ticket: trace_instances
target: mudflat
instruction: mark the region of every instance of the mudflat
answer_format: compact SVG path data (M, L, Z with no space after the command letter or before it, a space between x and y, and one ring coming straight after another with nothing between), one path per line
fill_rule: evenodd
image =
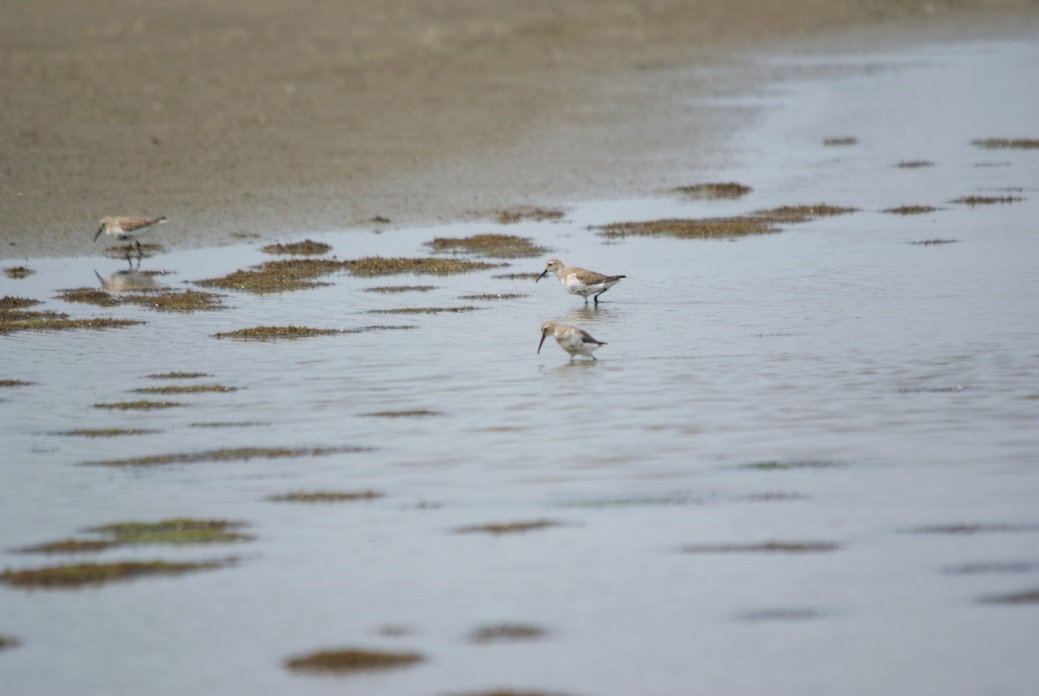
M673 119L674 68L715 64L770 42L800 40L851 27L926 29L936 23L973 30L1019 13L1036 16L1039 5L1029 0L937 0L920 4L893 0L686 0L533 0L524 2L331 0L232 0L159 4L141 0L94 0L90 3L13 1L5 4L0 43L0 258L93 253L92 234L102 215L166 215L172 218L162 243L169 247L219 244L242 232L264 236L361 225L377 219L395 224L478 215L510 205L611 194L614 186L634 194L654 189L661 177L650 156L680 141L687 148L708 142L724 124ZM720 87L707 80L682 90L715 89Z

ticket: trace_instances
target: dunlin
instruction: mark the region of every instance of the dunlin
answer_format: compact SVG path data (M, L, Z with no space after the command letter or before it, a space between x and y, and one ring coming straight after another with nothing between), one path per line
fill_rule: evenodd
M554 272L566 291L571 294L583 296L587 304L588 295L594 295L594 303L599 303L598 297L627 276L623 275L609 276L596 272L580 268L565 266L559 259L549 259L544 272L536 279L536 283L550 272Z
M164 216L153 218L125 216L109 216L101 219L99 227L94 238L95 242L102 233L113 236L122 241L129 240L131 243L127 250L127 257L135 242L139 256L142 255L140 242L137 238L141 235L152 232L152 227L157 224L166 222L168 218Z
M571 356L571 361L577 354L586 355L596 360L592 352L607 343L599 341L579 327L548 321L541 326L542 336L538 348L538 355L547 335L552 334L559 345L564 350Z

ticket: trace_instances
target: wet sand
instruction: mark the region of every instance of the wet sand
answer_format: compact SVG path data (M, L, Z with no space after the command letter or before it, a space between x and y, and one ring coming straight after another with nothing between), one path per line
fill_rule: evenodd
M739 66L741 55L783 42L797 52L816 40L849 42L847 30L867 44L932 32L974 36L1012 32L1017 17L1038 12L1027 0L916 3L844 0L648 2L421 2L292 3L285 0L230 0L217 6L195 1L162 8L140 0L101 0L87 4L16 2L0 25L0 258L91 254L96 219L109 214L167 214L173 219L163 235L168 249L226 243L241 231L265 236L366 225L378 215L400 225L421 221L459 219L508 206L646 193L688 175L737 124L728 116L689 112L688 99L733 89L733 81L753 76L754 66ZM672 67L726 65L737 68L696 82L674 76Z

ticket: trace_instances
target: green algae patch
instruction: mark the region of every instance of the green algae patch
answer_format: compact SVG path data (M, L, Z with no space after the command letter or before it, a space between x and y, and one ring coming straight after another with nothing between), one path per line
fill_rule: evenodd
M484 644L495 642L510 642L541 639L546 633L542 628L531 625L502 623L478 628L471 632L468 638L469 642Z
M537 221L560 220L565 216L565 212L561 210L531 206L522 206L501 211L494 216L498 223L504 225L517 223L524 220Z
M4 274L11 279L22 279L36 272L24 266L16 266L14 267L9 267L4 269Z
M139 400L131 402L97 403L93 404L93 408L102 408L116 410L152 410L179 407L184 405L176 402L160 401Z
M265 246L261 248L262 252L270 254L285 255L320 255L330 252L332 247L330 245L310 240L305 240L300 242L285 244L278 243Z
M885 209L882 212L890 214L905 215L914 215L927 214L938 211L939 209L935 207L927 205L904 205L901 206Z
M55 432L54 435L61 436L77 437L98 438L153 434L161 431L153 429L77 429L73 430Z
M501 258L524 258L540 256L547 252L547 248L536 245L528 238L516 236L499 234L481 234L463 238L436 238L432 241L425 244L437 252L466 252L488 257Z
M1022 197L1012 196L982 196L972 195L953 199L950 203L964 204L972 207L980 205L990 205L1007 204L1022 201Z
M857 144L858 142L857 138L853 136L839 136L837 137L828 137L823 140L823 145L828 147L841 146L852 146Z
M477 301L481 300L486 301L495 301L517 299L527 297L527 295L522 293L486 293L482 294L463 295L458 299L473 301Z
M295 339L344 333L344 331L336 329L322 329L290 325L288 326L261 326L214 334L213 337L220 339L226 338L231 339L267 341L281 339Z
M794 554L815 553L823 553L835 551L841 548L839 544L831 542L777 542L773 541L756 544L731 544L691 545L683 547L682 552L687 553L709 554L714 553L790 553Z
M907 242L911 245L926 246L933 246L957 243L960 240L944 239L936 238L936 239Z
M361 414L362 417L402 418L415 417L422 417L439 416L444 414L439 412L422 409L412 409L414 410L391 411L384 411Z
M429 314L452 313L462 313L479 310L479 307L471 306L458 306L456 307L429 307L382 309L369 310L369 314Z
M303 448L268 448L244 447L185 453L177 453L121 459L83 462L84 465L118 467L149 466L206 462L245 461L259 458L266 459L295 458L331 455L341 453L350 453L370 451L366 448L354 447Z
M457 533L484 533L496 535L507 534L516 534L539 530L553 527L564 526L561 522L549 520L536 520L532 521L524 521L468 526L456 529Z
M924 168L934 166L934 162L923 160L907 160L901 161L896 165L899 168L905 168L909 169Z
M424 659L422 655L412 652L393 652L352 649L322 651L290 659L285 662L285 667L293 671L343 674L357 672L398 668L414 665Z
M312 288L329 284L316 281L316 278L350 269L347 262L343 262L333 259L287 259L266 262L248 269L235 271L227 276L196 281L197 285L260 293L280 292Z
M110 543L120 545L161 544L184 545L245 542L253 538L232 530L242 527L245 523L222 520L201 520L182 518L175 518L153 523L139 522L125 522L106 525L85 530L87 532L110 536Z
M40 304L40 300L11 296L3 296L0 300L0 312L12 311L22 309Z
M270 496L266 500L277 502L322 503L349 502L375 499L384 497L384 494L370 490L357 492L314 491L310 492L302 491Z
M756 211L752 214L776 224L789 224L806 222L823 217L829 217L859 212L856 208L838 206L822 203L822 204L781 206L774 208Z
M16 387L31 386L35 383L18 379L0 379L0 388L11 388Z
M149 374L145 376L148 379L162 380L171 379L193 379L211 377L211 374L199 372L194 372L172 371L174 372L158 373Z
M995 138L989 138L987 139L978 139L971 141L973 145L986 149L1039 149L1039 139L1017 139Z
M485 262L464 260L452 258L400 258L366 257L365 258L343 262L353 275L368 277L409 273L416 274L450 275L483 270L504 266L508 264L493 264Z
M67 539L52 542L48 542L19 549L17 550L22 553L65 554L84 553L96 553L111 548L117 544L113 540L93 539Z
M61 565L28 570L6 571L0 574L0 582L13 587L28 589L69 589L157 575L177 575L200 570L219 568L227 564L218 562L178 563L159 561L141 562L88 563Z
M200 393L220 393L235 392L239 388L230 386L218 385L192 385L188 386L178 385L172 385L168 386L139 388L131 390L136 393L149 394L177 394Z
M428 292L436 289L436 286L428 285L401 285L399 286L382 286L367 288L363 291L386 294L392 294L412 292Z
M699 199L736 199L753 192L751 187L734 182L726 182L724 183L703 183L687 186L678 187L674 191L683 195Z
M632 236L670 236L680 238L727 238L752 235L776 233L780 229L769 220L754 216L733 216L735 217L691 219L664 219L651 221L611 223L598 228L603 236L613 238Z

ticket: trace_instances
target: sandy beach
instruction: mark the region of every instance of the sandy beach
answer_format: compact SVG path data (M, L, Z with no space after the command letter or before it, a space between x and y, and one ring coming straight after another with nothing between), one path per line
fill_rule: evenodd
M1039 13L1039 5L1028 0L904 2L897 0L799 0L781 3L740 0L485 3L468 0L340 3L230 0L215 5L194 1L167 6L136 0L42 3L19 0L6 8L0 32L0 258L93 254L92 233L104 214L165 214L171 218L163 242L168 249L222 244L243 232L267 237L364 225L379 215L395 225L478 216L504 207L650 192L691 170L691 158L739 124L674 118L678 100L733 87L708 80L676 89L672 68L719 65L762 47L802 50L826 38L848 46L850 29L866 45L933 32L975 36L1013 31L1016 17Z

